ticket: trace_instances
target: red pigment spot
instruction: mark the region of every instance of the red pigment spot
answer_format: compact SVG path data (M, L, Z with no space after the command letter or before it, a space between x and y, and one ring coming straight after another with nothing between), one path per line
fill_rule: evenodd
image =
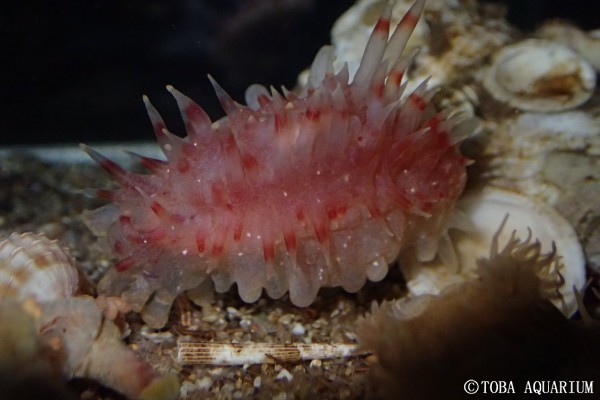
M189 162L185 159L182 159L178 161L177 165L179 172L184 173L188 172L190 170L190 166Z
M337 214L341 216L345 215L347 211L347 207L346 205L342 205L337 208Z
M404 196L401 194L397 194L397 196L395 196L395 200L397 204L398 204L405 209L409 209L412 207L413 203Z
M405 14L405 15L400 22L399 25L402 29L408 29L412 30L416 25L419 19L419 16L417 16L409 12L409 13Z
M113 245L113 249L115 253L120 254L124 251L123 245L121 241L117 240Z
M275 130L278 134L287 124L287 118L285 114L275 114L274 120Z
M154 129L157 136L165 136L163 130L167 129L166 128L166 126L163 121L158 120L154 120L152 121L153 129Z
M119 218L119 222L123 225L131 225L131 217L129 216L121 215Z
M181 158L188 158L193 157L193 156L196 151L195 146L190 143L184 142L182 147L181 148L182 153L183 157Z
M450 147L450 141L448 136L446 135L439 135L436 141L435 140L435 145L434 149L437 150L443 150L449 147Z
M317 109L309 107L306 111L306 118L311 121L313 122L317 122L319 120L320 116L320 111Z
M390 20L381 18L377 21L375 28L373 30L379 33L386 33L389 31L390 25Z
M228 135L226 139L224 147L227 154L234 154L238 152L238 148L234 138L232 135Z
M204 253L206 249L205 246L205 236L202 234L198 232L196 235L196 244L197 248L200 253Z
M319 223L320 224L315 224L314 228L317 239L321 244L325 243L328 237L328 232L327 227L325 224Z
M303 209L302 211L301 209L296 212L296 218L299 220L297 221L302 221L304 220L304 216Z
M155 214L160 218L164 218L168 216L168 212L167 211L161 204L156 201L153 201L150 207Z
M337 213L335 209L333 208L328 208L327 211L328 218L331 220L335 219L337 217Z
M296 249L297 244L296 241L296 235L292 232L285 232L284 235L284 239L286 246L287 250L290 252L294 252Z
M257 99L259 103L260 106L262 107L266 106L269 102L269 99L267 95L263 94L261 95L259 95Z
M140 236L142 242L156 243L158 242L166 236L166 232L164 229L160 228L156 228L152 230L145 233Z
M432 203L426 202L421 206L421 210L425 212L431 212L433 208L433 207Z
M235 225L233 237L235 241L239 241L241 239L242 229L242 225L243 224L239 223Z
M131 243L138 244L142 244L143 242L143 240L141 236L135 235L130 233L128 234L124 234L126 235L126 239Z
M249 155L243 155L242 158L242 165L244 169L248 171L256 169L258 167L258 163L256 159L253 156Z
M191 103L186 107L184 111L188 118L188 123L190 128L193 128L194 125L201 125L207 122L203 111L196 103ZM194 129L189 129L192 130Z
M381 213L377 206L374 204L372 204L368 206L368 209L372 217L380 217L381 215Z
M165 163L163 161L147 157L141 157L140 160L142 165L146 168L153 172L158 172L162 168Z
M214 257L218 257L223 253L224 247L223 243L217 243L213 244L211 255Z
M414 105L420 110L418 111L424 111L427 105L427 103L422 97L417 95L413 93L409 97L409 98Z
M438 116L436 115L429 119L429 120L427 123L427 125L431 128L431 132L434 133L438 133L439 131L438 127L439 129L440 120Z
M112 201L114 200L114 196L113 191L104 189L98 189L97 188L96 193L99 198L101 198Z
M373 87L373 93L374 93L376 97L381 98L383 95L384 90L385 86L382 84L378 84Z
M104 169L112 176L117 180L121 179L122 180L126 175L127 177L127 172L114 162L108 159L104 158L103 158L99 161L101 166Z
M399 87L401 83L404 73L401 71L393 70L390 74L389 78L391 82L394 86Z
M212 194L214 202L218 204L222 204L226 203L222 184L218 183L213 183L211 186Z
M267 262L271 262L273 261L275 257L275 253L274 244L272 241L267 242L265 239L263 242L263 250L264 260Z
M134 265L134 260L131 256L121 260L115 263L114 267L118 272L122 272L128 269Z

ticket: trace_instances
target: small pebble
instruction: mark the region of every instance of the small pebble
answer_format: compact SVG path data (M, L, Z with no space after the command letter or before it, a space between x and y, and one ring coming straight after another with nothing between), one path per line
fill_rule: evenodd
M209 376L205 376L197 381L196 384L197 388L203 390L207 390L211 387L213 382L211 378Z
M167 331L157 331L152 329L147 326L143 326L141 330L141 335L145 338L154 342L158 343L166 341L172 340L174 336L171 332Z
M214 322L218 319L218 315L214 314L207 314L209 315L205 315L202 317L202 321L210 323Z
M239 310L233 307L227 307L226 309L227 313L231 316L239 316L240 314Z
M186 396L190 393L191 393L197 389L197 387L194 383L187 381L185 381L181 384L180 391L181 396Z
M304 335L306 331L303 325L299 323L297 323L293 326L292 330L292 334L298 336Z
M278 319L278 323L282 324L283 325L288 325L293 321L294 317L294 315L290 314L285 314Z
M275 379L276 380L282 380L284 379L290 382L293 380L293 375L286 369L282 369L278 374Z
M259 389L261 386L262 380L260 376L257 376L254 380L253 384L254 388Z
M239 323L240 327L244 329L245 329L249 328L252 324L252 322L251 320L246 318L242 318Z
M287 394L285 392L281 392L279 393L273 397L273 400L287 400Z

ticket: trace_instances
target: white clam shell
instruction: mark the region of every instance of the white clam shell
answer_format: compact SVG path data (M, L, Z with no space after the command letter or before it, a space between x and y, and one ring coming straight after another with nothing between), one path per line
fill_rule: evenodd
M538 37L554 41L566 45L575 50L585 58L600 72L600 29L586 32L575 26L563 20L551 20L544 23L534 34Z
M582 104L590 98L593 93L596 82L596 73L593 67L580 55L568 47L554 42L536 39L528 39L502 48L496 54L493 62L486 74L482 84L495 99L521 110L544 112L554 112L573 108Z
M540 241L544 253L552 252L552 243L555 242L560 261L565 266L560 270L565 282L560 290L567 307L565 315L572 315L577 309L573 288L582 289L585 284L585 260L581 244L573 228L566 219L551 207L541 202L533 200L513 192L493 187L488 187L479 192L468 194L459 201L458 207L468 215L473 225L473 232L453 236L453 243L459 259L461 269L460 274L451 273L445 265L433 264L426 266L414 264L402 266L409 290L413 295L437 294L450 285L475 276L476 260L480 258L489 257L491 242L504 217L510 215L499 239L500 248L506 244L512 232L516 229L516 236L524 240L528 237L531 228L532 237ZM555 301L557 307L562 308L560 301Z
M49 239L42 234L30 233L17 234L13 233L7 238L0 241L0 300L9 299L20 301L30 297L39 302L46 302L70 297L77 291L79 282L79 274L73 257L55 241Z

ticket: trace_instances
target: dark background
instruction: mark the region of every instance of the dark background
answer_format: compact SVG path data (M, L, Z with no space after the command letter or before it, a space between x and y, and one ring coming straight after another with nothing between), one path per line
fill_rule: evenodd
M0 144L59 143L140 140L151 140L153 135L140 97L146 93L164 117L172 131L181 133L182 129L175 103L165 89L165 84L171 84L198 102L214 120L222 114L206 76L209 72L234 98L241 101L246 87L252 83L293 87L298 73L310 64L319 47L329 42L329 31L336 18L352 4L355 0L174 0L26 1L3 2L0 8ZM586 29L600 28L600 0L495 0L509 5L509 20L524 30L532 30L546 18L558 17L571 19Z

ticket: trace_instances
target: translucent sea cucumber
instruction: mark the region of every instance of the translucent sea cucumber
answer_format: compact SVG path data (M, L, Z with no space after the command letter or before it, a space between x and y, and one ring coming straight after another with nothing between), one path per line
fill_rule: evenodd
M241 298L247 302L257 301L264 288L269 296L277 299L289 291L290 300L297 306L309 306L322 286L340 286L350 292L357 292L367 280L381 280L401 250L413 247L421 259L431 259L437 251L438 238L445 233L447 217L464 187L466 159L458 153L457 138L450 133L452 121L428 106L432 93L426 90L426 82L402 99L404 74L414 56L401 53L424 8L424 0L418 0L402 19L388 41L392 4L388 5L375 27L355 76L350 80L347 66L334 73L332 61L334 51L328 45L320 49L311 67L308 87L303 93L279 92L254 84L246 90L246 106L233 101L217 83L211 80L226 116L213 123L200 107L171 86L167 87L179 105L188 135L183 139L166 130L164 122L146 97L144 101L166 161L138 156L150 174L134 174L85 146L81 147L119 182L119 190L99 190L97 194L113 203L84 215L89 227L99 236L106 235L119 260L101 283L99 290L108 295L120 295L152 326L163 326L173 300L179 293L196 288L210 276L218 292L224 292L236 282Z

